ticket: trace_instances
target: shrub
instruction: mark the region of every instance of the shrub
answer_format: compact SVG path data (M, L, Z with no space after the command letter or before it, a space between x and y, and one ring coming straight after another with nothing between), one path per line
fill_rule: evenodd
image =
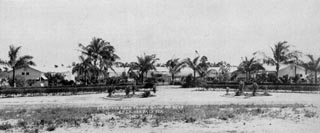
M189 118L187 118L185 122L188 123L193 123L197 120L195 118L191 117Z
M150 91L146 91L142 94L142 98L145 98L150 97L151 94Z
M2 123L4 124L0 124L0 130L7 130L11 128L13 128L13 126L9 123Z
M48 129L45 130L50 131L54 131L56 127L52 125L46 128Z
M156 83L148 82L144 85L143 89L144 88L153 88L155 84Z
M130 92L131 87L129 86L128 85L125 89L126 96L128 96Z
M115 91L114 87L108 87L107 92L108 90L108 97L111 97L113 92Z
M307 110L305 110L305 115L303 116L310 118L315 117L316 116L316 112L311 111Z
M17 123L18 128L19 127L26 128L27 124L27 122L23 120L19 120Z
M154 84L152 92L153 91L155 94L157 90L155 85Z
M192 74L190 74L185 78L185 82L182 86L183 88L187 88L194 87L194 83Z

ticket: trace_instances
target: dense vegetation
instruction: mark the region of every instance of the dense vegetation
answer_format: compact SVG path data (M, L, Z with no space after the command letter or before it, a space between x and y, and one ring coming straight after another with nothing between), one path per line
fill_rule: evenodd
M181 85L184 87L199 87L206 86L207 83L220 83L237 82L241 80L244 80L249 83L254 81L260 83L289 84L287 83L301 84L301 77L297 74L293 77L286 76L280 77L278 76L280 65L287 64L293 64L302 66L309 72L306 80L308 80L315 84L319 83L317 74L320 70L320 58L316 58L312 55L307 55L311 61L305 63L301 60L302 53L298 51L289 49L291 48L287 41L279 42L272 47L271 46L272 55L268 56L264 52L258 51L253 53L254 57L244 57L238 66L238 70L231 73L229 69L233 66L228 63L223 61L216 63L210 63L207 56L202 56L196 51L197 56L193 59L189 58L184 59L174 58L169 60L164 64L158 63L159 58L157 58L155 54L138 56L136 62L119 62L120 57L116 53L114 46L101 38L96 38L94 37L88 45L79 44L79 50L81 54L79 57L80 62L73 65L72 73L76 75L76 83L83 85L81 86L92 85L103 85L108 84L110 78L126 81L133 79L136 84L144 84L150 77L150 71L156 70L156 66L163 66L167 67L171 76L170 84ZM29 55L21 56L19 58L19 51L21 47L10 46L9 54L9 60L7 61L0 60L0 63L9 67L12 69L13 75L8 80L10 85L14 87L23 87L26 83L31 85L36 81L32 80L26 81L20 77L15 75L15 70L30 65L34 65L36 64L32 61L33 57ZM64 80L64 75L57 73L46 73L45 76L47 77L49 86L64 86L75 85L75 82ZM120 74L120 77L110 77L109 70L114 71L113 66L122 67L129 67L129 69ZM187 67L193 70L192 75L179 77L179 80L176 80L176 75L180 73L180 71ZM266 64L276 66L276 70L275 73L266 73L263 64ZM164 79L159 79L151 73L151 78L156 78L156 81L164 81ZM245 74L246 78L244 79L238 78L238 74ZM219 67L219 70L210 69L211 66ZM253 72L256 76L252 77ZM214 77L210 76L214 73Z

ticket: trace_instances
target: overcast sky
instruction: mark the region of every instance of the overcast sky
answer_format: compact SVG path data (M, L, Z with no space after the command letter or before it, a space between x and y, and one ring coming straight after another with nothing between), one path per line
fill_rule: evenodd
M22 47L22 54L29 54L34 56L34 61L39 65L70 64L78 61L79 52L77 51L79 43L88 44L93 37L100 37L109 42L116 48L116 53L120 56L122 61L136 61L136 56L145 54L156 54L163 62L174 57L183 58L195 56L195 50L208 57L210 62L227 61L237 65L243 56L252 56L253 52L260 50L270 54L270 47L279 41L288 41L290 45L295 45L294 49L310 54L320 55L320 0L100 0L8 0L0 0L0 58L7 60L8 47L12 44Z

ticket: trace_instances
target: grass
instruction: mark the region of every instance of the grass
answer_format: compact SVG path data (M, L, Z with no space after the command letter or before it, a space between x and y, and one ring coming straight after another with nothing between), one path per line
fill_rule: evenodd
M90 124L96 127L99 127L107 125L111 128L115 127L112 123L123 121L119 126L120 127L127 127L129 126L138 128L147 124L150 124L154 127L160 126L161 123L172 122L178 122L193 123L197 121L202 121L213 118L221 121L240 120L244 116L249 118L253 116L257 116L262 115L276 117L276 118L280 117L282 109L291 109L293 112L298 109L303 110L298 113L304 113L307 118L315 117L317 113L304 109L306 105L298 104L259 105L251 104L246 105L230 104L224 105L192 105L170 106L150 106L128 107L110 107L106 108L86 107L64 107L29 109L19 109L9 108L0 110L0 120L12 120L10 119L18 120L18 122L14 124L6 123L0 123L0 130L8 130L17 127L26 130L52 131L59 127L77 127L83 124ZM271 109L279 109L275 111ZM27 128L31 126L33 129Z

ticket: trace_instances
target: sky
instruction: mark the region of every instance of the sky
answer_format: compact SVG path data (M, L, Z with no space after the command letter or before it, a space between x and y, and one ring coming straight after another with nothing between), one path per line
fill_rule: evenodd
M9 45L22 46L21 55L32 55L37 66L52 66L56 64L62 64L66 65L78 62L79 50L78 43L89 44L93 37L103 38L116 48L116 52L124 62L136 61L136 57L145 54L156 54L162 64L172 58L179 58L183 59L189 57L194 58L196 49L200 55L206 55L210 62L226 61L238 66L243 56L252 57L252 53L256 51L262 51L270 55L271 51L270 47L280 41L288 41L293 50L299 50L306 54L313 54L320 57L320 0L314 0L0 0L0 59L7 60Z

